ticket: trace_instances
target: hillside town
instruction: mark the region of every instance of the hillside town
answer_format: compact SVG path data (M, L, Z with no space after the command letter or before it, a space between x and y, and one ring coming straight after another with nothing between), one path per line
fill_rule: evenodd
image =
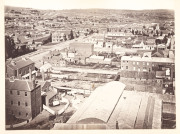
M42 129L46 130L97 129L176 129L176 124L175 59L175 35L174 10L140 10L142 11L99 9L85 9L59 10L40 10L29 8L19 8L6 6L4 15L5 23L5 86L6 130L15 130Z

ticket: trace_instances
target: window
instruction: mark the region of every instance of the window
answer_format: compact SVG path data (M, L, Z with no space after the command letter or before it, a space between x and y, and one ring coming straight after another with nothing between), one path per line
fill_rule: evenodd
M19 112L19 115L21 115L21 112Z
M18 101L18 106L20 106L20 101Z
M149 65L148 61L147 64L148 65Z
M28 113L26 113L26 118L28 115Z
M128 69L128 66L126 66L126 69Z
M25 106L28 106L28 104L29 103L25 102Z
M20 95L20 91L17 91L17 95Z
M147 71L147 68L145 67L143 67L143 71Z
M135 62L133 62L133 65L135 65Z
M25 96L27 96L27 92L25 92Z
M139 65L139 62L137 62L137 65Z
M13 105L13 101L11 101L11 105Z
M133 68L134 72L136 69L134 66Z
M10 90L10 94L13 94L12 90Z

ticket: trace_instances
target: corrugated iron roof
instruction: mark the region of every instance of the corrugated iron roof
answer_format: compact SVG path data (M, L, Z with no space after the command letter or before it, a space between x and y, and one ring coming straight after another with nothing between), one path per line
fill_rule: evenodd
M117 81L112 81L101 87L98 87L92 94L84 104L71 118L68 122L69 124L74 123L79 122L77 123L82 123L87 119L92 118L90 119L95 119L101 122L102 123L107 123L108 120L115 106L125 87L126 86L122 83Z

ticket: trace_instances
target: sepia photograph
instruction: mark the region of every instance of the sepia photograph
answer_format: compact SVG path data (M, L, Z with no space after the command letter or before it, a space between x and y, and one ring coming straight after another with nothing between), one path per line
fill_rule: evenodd
M121 130L138 129L142 130L147 129L176 130L177 126L176 117L176 89L175 48L175 24L175 0L86 0L4 0L3 22L4 34L2 37L4 49L4 77L1 82L5 82L4 93L4 102L5 114L2 118L5 120L4 131L25 130Z

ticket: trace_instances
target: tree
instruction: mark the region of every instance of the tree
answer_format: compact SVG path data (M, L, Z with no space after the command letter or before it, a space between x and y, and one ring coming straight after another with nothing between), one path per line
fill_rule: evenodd
M15 47L15 44L13 39L9 36L5 36L5 59L12 58L14 58L15 54L15 49L16 51Z
M172 36L170 35L172 34L168 33L168 37Z
M93 29L92 31L91 29L89 34L93 34Z
M157 37L159 34L158 30L157 29L156 31Z
M132 33L134 36L134 30L132 28Z
M64 41L68 40L67 39L65 34L63 37Z
M71 29L70 34L70 40L73 39L74 39L73 31Z
M137 30L136 33L137 34L140 32Z
M155 41L156 45L161 44L161 40L157 39Z
M160 35L161 37L163 33L163 32L161 30Z
M166 35L162 41L163 43L167 44L168 38L167 40L167 36Z

